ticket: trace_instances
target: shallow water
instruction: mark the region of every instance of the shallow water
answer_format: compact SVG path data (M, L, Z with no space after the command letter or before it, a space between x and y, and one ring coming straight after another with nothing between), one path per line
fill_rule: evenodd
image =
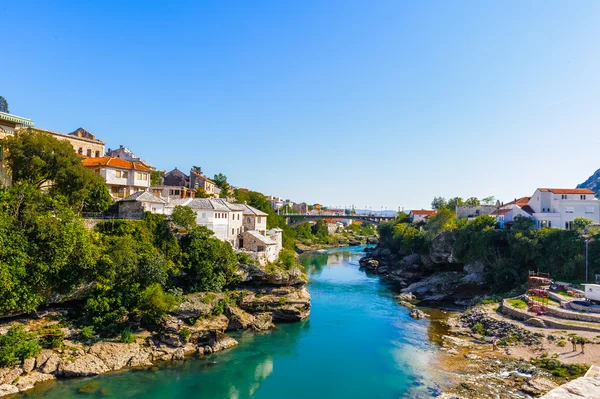
M150 370L131 370L85 379L63 380L43 386L18 397L23 398L67 399L72 398L289 398L431 398L437 395L435 372L431 366L435 352L428 340L438 333L427 320L414 321L410 318L406 309L396 304L389 289L375 276L368 276L357 268L363 246L329 250L322 253L306 253L300 257L310 276L311 282L308 287L312 297L311 318L303 322L279 325L277 330L255 335L248 332L235 337L241 342L238 347L200 359L192 359Z

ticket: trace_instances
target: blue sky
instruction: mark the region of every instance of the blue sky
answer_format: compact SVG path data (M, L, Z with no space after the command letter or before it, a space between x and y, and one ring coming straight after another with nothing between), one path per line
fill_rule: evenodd
M600 167L600 111L600 1L515 1L242 1L138 2L22 1L0 2L3 25L3 55L0 67L0 94L7 99L12 113L33 119L38 127L69 133L82 125L114 148L123 143L160 170L200 165L209 176L222 171L233 184L295 200L335 205L394 209L428 207L433 196L495 196L506 201L533 192L537 186L574 187Z

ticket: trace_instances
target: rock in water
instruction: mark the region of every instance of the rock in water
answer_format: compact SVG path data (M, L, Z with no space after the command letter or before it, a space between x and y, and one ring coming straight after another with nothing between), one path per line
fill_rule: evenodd
M410 317L411 317L414 319L418 320L426 317L426 314L420 310L418 309L413 309L410 313Z

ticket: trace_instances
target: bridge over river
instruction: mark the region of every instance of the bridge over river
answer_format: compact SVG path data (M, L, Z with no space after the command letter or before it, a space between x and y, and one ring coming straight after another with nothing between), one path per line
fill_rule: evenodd
M302 223L328 219L343 220L354 220L377 225L383 222L394 220L396 216L384 216L371 214L359 215L361 214L350 215L336 214L338 215L324 214L282 214L286 219L286 223L290 226L295 226Z

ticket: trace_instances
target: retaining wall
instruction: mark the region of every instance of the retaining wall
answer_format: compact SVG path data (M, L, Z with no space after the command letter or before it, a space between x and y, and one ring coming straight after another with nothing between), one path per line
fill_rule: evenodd
M544 318L520 309L516 309L505 300L503 300L502 305L502 313L509 317L517 320L526 321L532 318L538 318L544 321L547 327L550 328L560 330L568 330L566 329L574 330L596 332L600 332L600 325L597 327L590 327L578 325L574 325Z

